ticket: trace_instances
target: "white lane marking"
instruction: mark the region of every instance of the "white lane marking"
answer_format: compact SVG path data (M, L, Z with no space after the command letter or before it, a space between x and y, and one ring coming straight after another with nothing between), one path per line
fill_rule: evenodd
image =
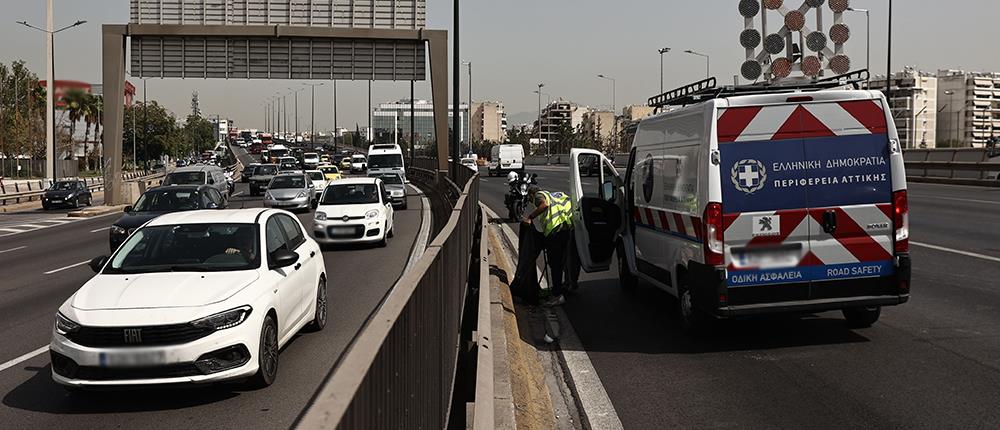
M110 226L105 227L96 229L90 231L90 233L95 233L103 231L108 230L112 227Z
M14 251L26 248L26 246L22 246L18 247L5 250L0 251L0 254Z
M995 262L1000 262L1000 257L997 257L981 254L960 250L918 242L910 241L910 244L940 251L952 253Z
M49 226L45 226L36 224L21 224L15 227L24 227L30 229L38 229L43 228Z
M26 361L49 350L49 346L47 345L42 347L6 362L0 365L0 372L7 369L17 365L22 362Z
M10 233L0 235L0 238L38 230L72 224L78 222L106 217L114 215L120 215L120 212L112 212L106 214L89 217L73 218L67 218L65 222L58 224L54 224L41 226L37 226L38 228L24 230L8 228L0 228L0 232L6 231ZM27 227L26 223L21 225L15 225L9 227Z
M25 230L14 229L10 228L0 228L0 231L4 231L16 233L24 232ZM4 237L2 236L0 236L0 237Z
M420 197L422 203L421 214L421 225L418 233L417 238L403 273L407 273L419 260L425 252L430 232L430 225L432 216L430 203L429 200L422 191L414 185L408 185L417 192L417 196Z
M929 198L956 201L969 202L976 203L993 204L1000 205L1000 201L993 201L972 199L968 199L948 197L932 195L927 195L913 194L912 197L925 198Z
M240 191L233 194L232 197L235 197L243 195L245 193L242 191Z
M60 268L49 271L43 273L44 275L48 275L52 274L73 268L89 263L89 259L88 261L84 261Z

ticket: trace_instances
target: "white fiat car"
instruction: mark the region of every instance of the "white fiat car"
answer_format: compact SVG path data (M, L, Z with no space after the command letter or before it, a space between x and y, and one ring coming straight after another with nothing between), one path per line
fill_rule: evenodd
M393 237L394 215L391 197L383 181L374 177L366 178L344 179L330 183L321 196L315 215L313 234L317 242L324 244L374 243L385 247L389 238Z
M286 211L259 209L194 211L166 214L149 222L132 234L111 257L98 257L90 262L97 275L87 282L60 307L56 315L50 347L53 379L67 388L213 382L227 380L246 380L255 387L269 386L277 375L278 352L301 328L323 329L327 320L326 266L318 245L306 234L300 222Z

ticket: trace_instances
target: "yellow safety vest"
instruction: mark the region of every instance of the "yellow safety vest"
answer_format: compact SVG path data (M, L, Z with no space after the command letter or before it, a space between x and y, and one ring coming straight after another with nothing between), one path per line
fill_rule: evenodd
M565 228L569 228L572 224L571 201L569 197L565 194L560 192L552 193L545 191L538 192L545 198L548 204L547 210L539 215L543 234L548 236L555 232Z

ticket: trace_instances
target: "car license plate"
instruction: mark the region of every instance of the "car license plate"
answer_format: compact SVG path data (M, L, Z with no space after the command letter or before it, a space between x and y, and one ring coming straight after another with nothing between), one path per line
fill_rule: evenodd
M355 230L355 228L351 227L334 227L330 229L330 233L336 235L342 235L353 234Z
M793 267L797 266L800 262L802 257L801 248L801 244L791 244L777 247L757 248L732 248L732 254L734 265L738 268L743 268L750 267L764 269L771 269Z
M164 351L160 350L148 350L146 351L99 352L99 363L101 367L125 368L130 367L146 367L160 365L166 363L166 355Z
M62 200L51 200L51 203L62 203Z

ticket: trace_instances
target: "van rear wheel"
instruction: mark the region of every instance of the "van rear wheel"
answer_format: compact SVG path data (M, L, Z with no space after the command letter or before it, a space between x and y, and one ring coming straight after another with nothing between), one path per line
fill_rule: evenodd
M706 335L711 331L711 327L713 322L709 316L695 306L693 302L693 297L684 279L678 276L678 310L682 325L682 329L686 334L698 336Z
M871 327L880 317L881 307L877 306L876 307L866 308L853 308L841 310L850 328L854 329Z

